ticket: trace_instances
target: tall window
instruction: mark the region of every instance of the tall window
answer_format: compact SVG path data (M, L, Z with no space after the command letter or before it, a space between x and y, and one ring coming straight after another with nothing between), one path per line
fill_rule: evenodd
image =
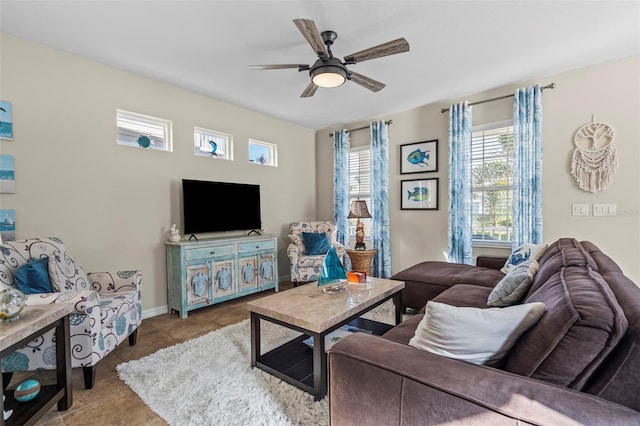
M513 160L514 148L513 127L510 121L474 127L472 135L472 184L472 240L474 244L501 245L505 243L511 243L513 221L512 214L513 192Z
M349 194L350 202L357 199L365 200L370 213L372 213L371 192L371 152L368 146L362 147L352 148L349 155ZM355 239L355 235L357 219L349 219L349 234L350 238ZM367 219L360 219L364 225L365 231L365 236L371 236L371 218Z

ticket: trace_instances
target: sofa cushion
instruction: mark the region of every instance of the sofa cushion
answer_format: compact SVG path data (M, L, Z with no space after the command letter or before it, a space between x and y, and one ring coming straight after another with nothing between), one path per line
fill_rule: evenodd
M426 261L415 265L393 275L391 279L405 281L405 288L402 293L403 306L418 309L424 308L427 302L453 286L461 283L493 288L498 281L504 277L503 273L496 269L463 264L438 261Z
M539 263L535 260L529 260L521 263L507 274L494 288L489 295L487 301L488 306L503 307L512 305L521 301L528 291L539 268Z
M25 294L51 293L53 291L49 277L48 269L49 257L44 257L40 259L33 260L22 266L18 267L14 273L15 286Z
M511 372L579 390L583 388L589 378L607 355L617 344L627 329L627 321L613 293L600 274L589 267L579 266L564 267L543 284L535 292L525 299L525 303L542 302L547 306L547 312L540 321L520 338L507 357L504 369Z
M91 290L91 284L83 267L79 264L66 252L55 252L49 259L49 274L54 291L59 291L76 290L80 291L85 290Z
M505 263L501 271L506 274L513 270L521 263L530 260L537 260L544 252L549 247L545 244L540 244L524 243L512 252Z
M500 308L489 308L483 309L467 307L457 307L433 301L428 301L425 314L417 327L414 337L409 341L409 345L439 355L478 364L484 364L494 366L499 364L520 335L536 323L545 312L545 307L543 303L532 303Z
M124 315L135 308L137 296L136 291L121 291L117 293L106 293L100 294L100 304L101 320L102 328L112 323L116 319L121 317L124 322Z
M491 288L465 284L460 284L452 287L436 296L433 301L459 307L471 307L484 308L488 307L487 302L488 296L492 290Z
M596 271L598 270L597 265L594 260L577 241L573 240L577 246L573 247L566 247L550 256L545 255L544 261L540 260L540 267L532 282L528 292L528 296L532 294L542 285L546 282L554 275L560 272L563 267L577 266L582 267L589 267Z

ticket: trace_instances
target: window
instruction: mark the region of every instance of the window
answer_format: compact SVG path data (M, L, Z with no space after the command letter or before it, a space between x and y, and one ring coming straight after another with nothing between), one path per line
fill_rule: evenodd
M248 148L248 158L250 163L277 167L277 145L257 140L249 139Z
M172 121L118 109L116 110L117 120L117 144L163 151L172 151Z
M194 151L195 155L219 159L233 160L232 149L232 136L228 134L197 127L194 127Z
M471 157L472 195L471 199L472 207L472 239L474 244L499 245L510 244L512 238L513 166L514 142L513 128L510 121L474 127L472 135Z
M371 152L368 146L363 148L352 148L349 154L349 205L353 200L360 199L366 201L369 212L372 213L371 194L371 168L370 164L371 158ZM349 219L349 234L350 238L355 239L355 235L357 219ZM371 235L371 225L372 219L360 219L364 226L365 233L365 237Z

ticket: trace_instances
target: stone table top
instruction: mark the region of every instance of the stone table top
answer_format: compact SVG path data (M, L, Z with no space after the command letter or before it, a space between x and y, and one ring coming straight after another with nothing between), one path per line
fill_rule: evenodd
M14 344L27 337L68 314L74 311L74 304L70 303L65 303L61 304L53 304L26 306L15 321L8 322L0 321L0 351L4 350Z
M405 286L405 282L378 278L368 277L365 284L348 283L344 292L337 294L327 294L314 282L297 287L255 300L246 303L249 311L315 332L321 333L333 326L359 313L367 310L368 308L402 290Z

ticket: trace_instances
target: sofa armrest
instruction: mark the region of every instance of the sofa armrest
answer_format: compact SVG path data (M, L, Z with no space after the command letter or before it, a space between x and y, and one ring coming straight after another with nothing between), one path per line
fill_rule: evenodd
M505 264L508 258L503 256L496 256L480 255L482 256L477 256L476 261L476 266L483 267L500 270Z
M435 355L425 351L364 333L354 333L334 345L328 354L330 421L331 425L370 424L401 425L436 424L483 424L511 422L519 423L566 425L587 424L640 424L640 413L631 409L597 397L488 367L468 363Z
M141 294L141 289L143 274L141 270L129 270L127 271L118 271L114 274L110 272L96 272L88 273L88 277L91 283L93 289L99 293L115 293L123 291L130 291L134 290L139 294Z
M35 294L28 295L26 304L30 306L39 305L65 303L69 303L74 304L74 313L79 314L91 314L95 310L99 318L100 308L100 299L99 294L95 291L86 290L80 291L71 290L70 291Z

